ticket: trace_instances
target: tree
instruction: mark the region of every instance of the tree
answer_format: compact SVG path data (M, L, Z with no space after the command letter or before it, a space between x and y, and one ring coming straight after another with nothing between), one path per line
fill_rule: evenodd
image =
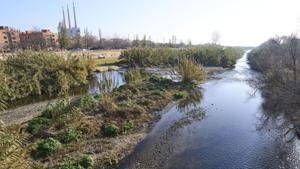
M141 47L145 47L143 48L147 47L147 39L145 34L143 37L143 39L141 43Z
M70 41L67 34L67 30L60 21L58 28L58 38L59 44L61 49L65 49L69 48L70 44Z
M84 31L84 34L82 38L82 44L83 44L82 46L87 49L88 49L95 46L96 42L96 37L94 36L93 35L88 29L87 27Z

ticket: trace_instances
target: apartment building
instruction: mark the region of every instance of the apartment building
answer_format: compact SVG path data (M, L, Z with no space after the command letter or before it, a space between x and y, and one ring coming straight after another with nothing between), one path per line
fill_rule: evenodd
M6 26L0 26L0 52L9 52L14 51L18 49L20 44L20 39L19 34L21 33L17 30Z
M58 37L56 33L52 33L50 30L46 29L42 29L41 31L29 31L21 32L20 35L20 45L22 49L30 49L34 50L47 49L52 49L58 46Z

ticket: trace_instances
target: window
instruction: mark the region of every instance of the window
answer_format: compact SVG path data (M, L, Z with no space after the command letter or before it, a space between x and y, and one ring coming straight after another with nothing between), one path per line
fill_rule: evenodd
M8 41L5 41L5 43L8 43Z
M5 36L2 38L7 39L7 37Z

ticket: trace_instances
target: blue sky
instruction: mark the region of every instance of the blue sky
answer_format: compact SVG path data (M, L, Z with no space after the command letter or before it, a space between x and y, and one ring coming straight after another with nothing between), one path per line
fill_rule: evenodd
M214 31L218 31L221 36L221 43L225 45L257 45L271 37L278 35L287 35L293 33L297 33L300 27L300 12L299 8L300 4L299 0L2 0L1 5L0 25L11 26L23 30L33 29L33 27L44 28L49 28L56 33L58 23L62 18L61 7L68 4L71 8L73 1L76 6L78 24L82 30L87 27L96 35L98 34L98 28L101 28L104 37L113 37L117 36L124 37L130 36L130 38L137 34L141 37L145 34L155 41L167 41L172 35L176 35L178 40L186 41L190 40L194 43L205 43L211 41L211 36Z

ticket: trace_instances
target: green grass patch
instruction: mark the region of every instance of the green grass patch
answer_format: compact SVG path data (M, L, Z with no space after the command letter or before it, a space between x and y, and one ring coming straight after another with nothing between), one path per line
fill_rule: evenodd
M116 57L108 57L110 58L96 59L95 58L96 66L100 66L111 65L117 64L122 60Z
M174 98L178 100L181 99L185 98L189 95L188 94L187 92L178 92L173 94Z

